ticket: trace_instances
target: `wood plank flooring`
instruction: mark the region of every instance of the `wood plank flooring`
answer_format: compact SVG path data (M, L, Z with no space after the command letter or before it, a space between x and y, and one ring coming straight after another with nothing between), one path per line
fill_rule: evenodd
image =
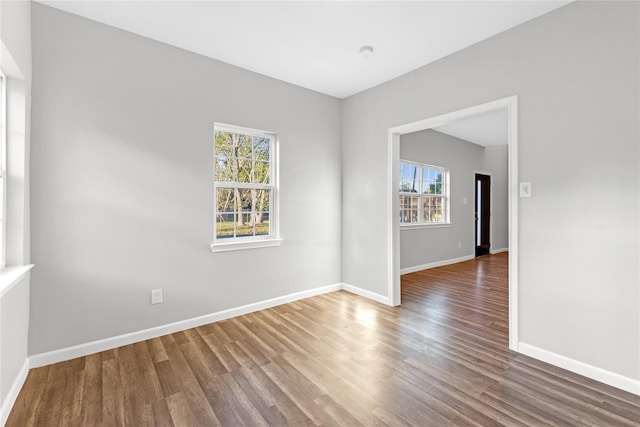
M274 426L340 425L345 426L415 425L420 426L558 426L563 425L640 426L640 398L508 350L507 254L500 254L402 276L402 307L387 307L343 291L334 292L77 359L31 370L6 426Z

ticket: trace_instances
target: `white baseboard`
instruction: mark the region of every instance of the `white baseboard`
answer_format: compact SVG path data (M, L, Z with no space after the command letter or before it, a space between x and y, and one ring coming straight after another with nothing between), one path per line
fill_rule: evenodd
M342 289L349 292L375 301L386 305L390 305L390 301L388 297L348 284L344 283L342 285Z
M388 297L345 283L338 283L246 305L144 330L61 349L31 356L26 361L21 369L0 409L0 427L4 425L27 376L29 369L60 362L107 350L218 321L310 297L339 290L344 290L387 305L390 301ZM518 346L518 351L523 354L640 396L640 381L630 378L521 342ZM473 255L417 267L413 271L474 259Z
M510 249L506 248L500 248L498 249L492 249L490 250L490 254L496 254L504 252L506 252Z
M457 263L470 260L474 258L474 255L468 255L462 257L434 262L426 264L410 267L404 268L400 270L400 274L402 275L414 272L428 269L443 266Z
M520 342L518 346L518 351L523 354L542 361L578 374L640 396L640 381L591 365L572 359L568 357L545 350L532 345Z
M6 422L13 407L20 391L27 377L30 367L29 359L27 358L10 388L7 395L0 408L0 426L5 426Z
M310 297L343 289L343 285L338 283L291 294L267 300L209 314L164 325L100 340L35 355L29 357L30 366L34 368L64 361L111 349L149 339L177 332L253 312Z

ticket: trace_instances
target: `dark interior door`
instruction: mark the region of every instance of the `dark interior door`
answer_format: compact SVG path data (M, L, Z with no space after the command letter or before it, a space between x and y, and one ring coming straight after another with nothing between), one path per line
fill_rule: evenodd
M490 176L480 174L476 174L475 199L475 219L476 226L475 228L476 256L489 255L490 247L489 237L490 233Z

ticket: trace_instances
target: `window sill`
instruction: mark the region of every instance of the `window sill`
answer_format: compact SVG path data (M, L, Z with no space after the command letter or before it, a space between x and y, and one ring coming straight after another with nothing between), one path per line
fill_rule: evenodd
M0 297L12 289L15 284L17 284L34 265L30 264L31 265L26 265L12 266L6 267L0 271Z
M282 242L282 238L273 238L270 239L234 242L216 243L211 244L211 249L214 253L241 250L245 250L261 248L270 247L280 246Z
M400 225L400 229L401 231L408 230L421 229L442 228L447 228L451 226L451 223L440 223L438 224L402 224Z

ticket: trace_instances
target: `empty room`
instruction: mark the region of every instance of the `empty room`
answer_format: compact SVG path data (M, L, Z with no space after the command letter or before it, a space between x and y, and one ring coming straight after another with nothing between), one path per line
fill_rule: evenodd
M60 1L0 0L0 426L272 426L337 425L347 426L540 425L640 426L640 1Z

